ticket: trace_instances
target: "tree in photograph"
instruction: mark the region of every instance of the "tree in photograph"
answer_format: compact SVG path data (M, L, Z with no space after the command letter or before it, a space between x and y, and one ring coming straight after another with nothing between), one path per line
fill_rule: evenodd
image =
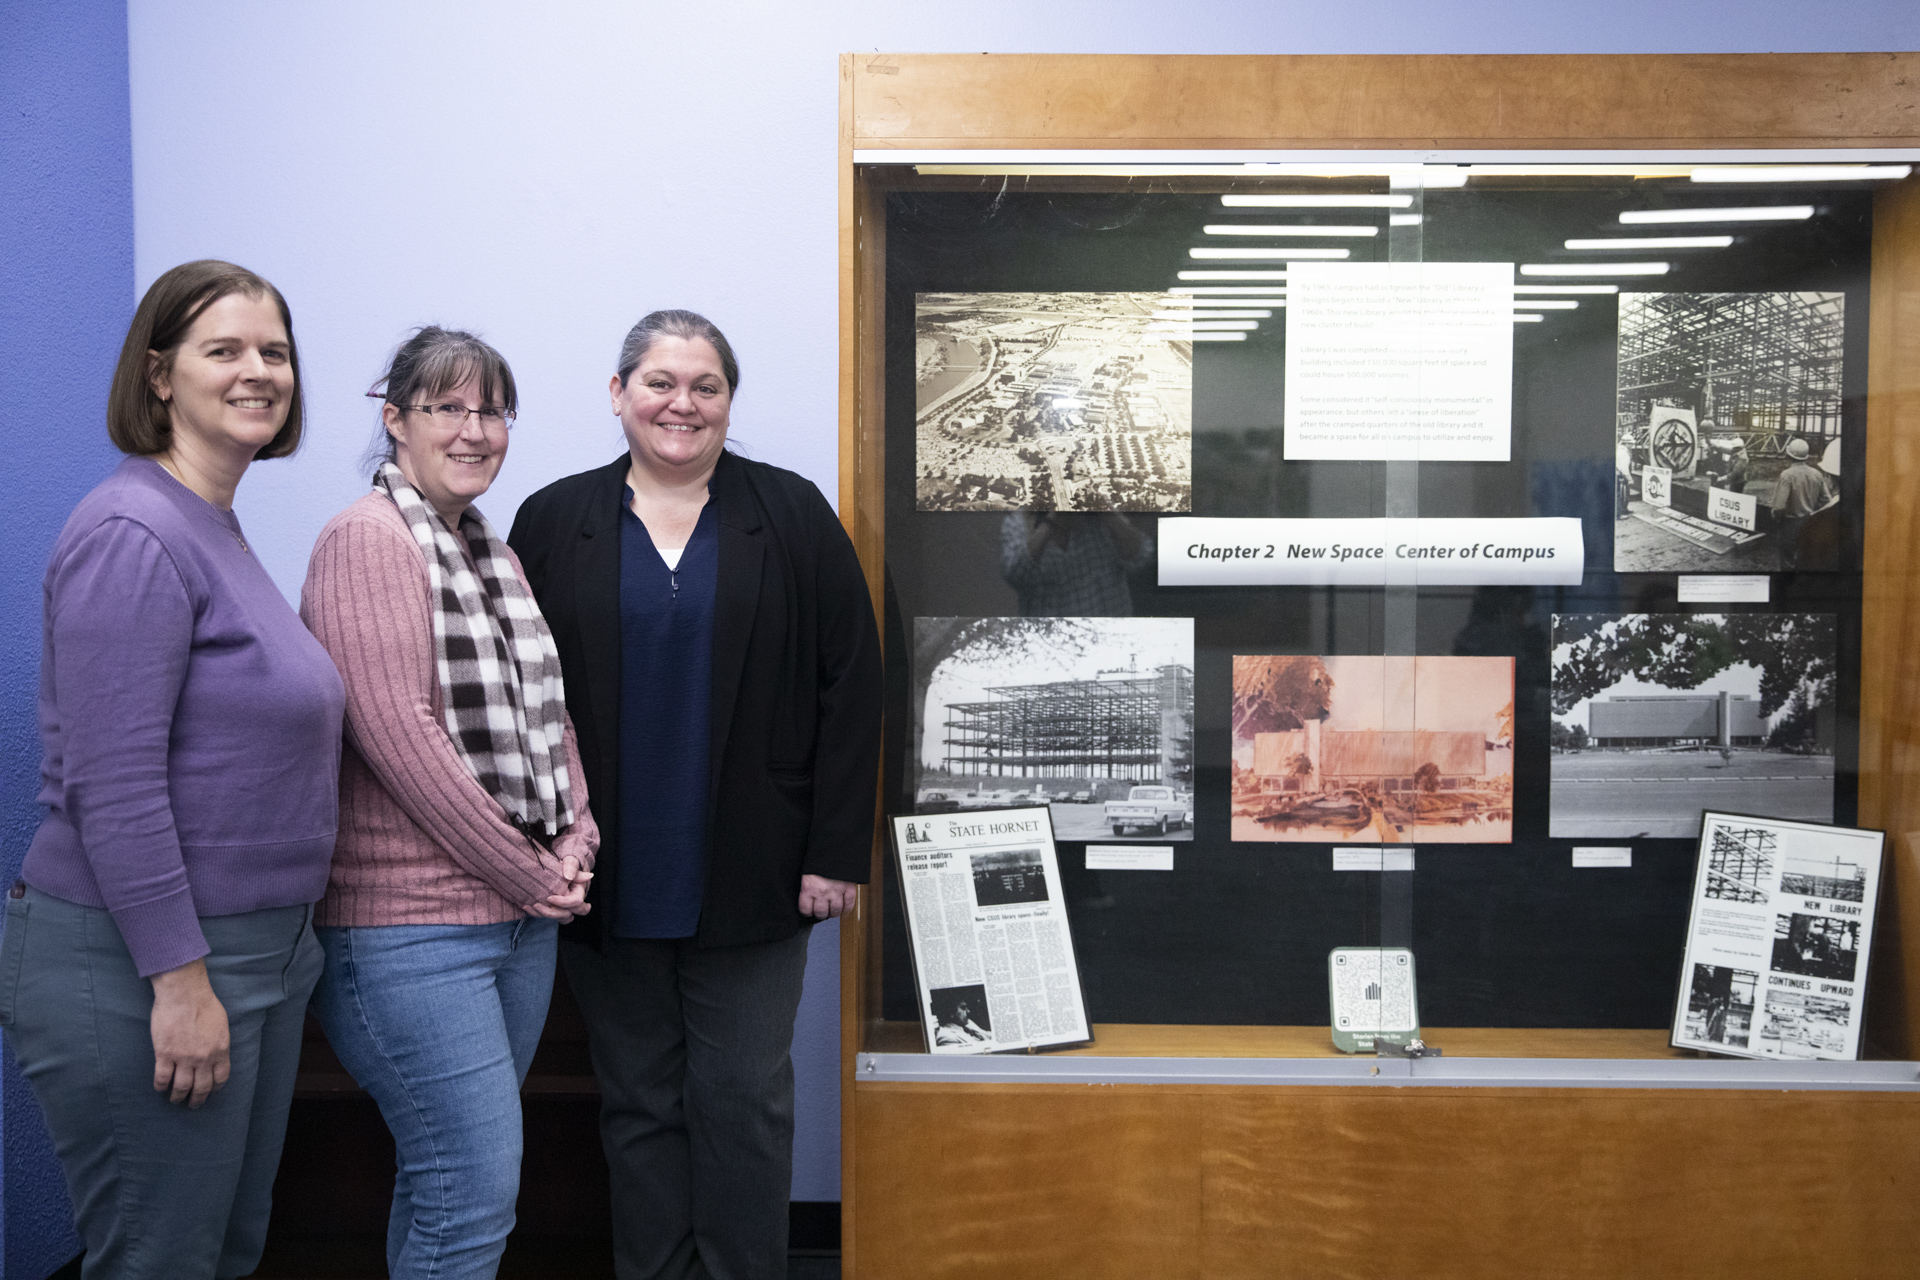
M1775 722L1766 739L1766 745L1770 748L1804 753L1814 751L1818 746L1816 706L1808 702L1800 691L1796 691L1782 716Z
M1043 650L1080 655L1099 639L1096 628L1086 619L1041 617L938 617L915 619L912 662L914 722L908 776L917 780L921 777L923 741L927 718L926 700L934 676L940 666L951 659L968 656L989 645L1010 661L1025 659Z
M1193 732L1190 727L1186 732L1174 735L1171 740L1171 749L1169 764L1170 782L1191 787L1193 782L1195 761Z
M1555 720L1550 722L1550 736L1551 746L1556 749L1569 750L1585 749L1590 744L1590 737L1586 726L1576 723L1570 724Z
M1735 665L1747 664L1760 671L1761 714L1770 717L1795 700L1806 706L1819 706L1834 697L1836 677L1835 617L1829 614L1747 614L1725 615L1642 614L1636 615L1556 615L1554 626L1555 669L1552 684L1552 710L1562 716L1583 700L1596 697L1628 677L1674 690L1694 690Z
M1256 733L1300 730L1308 720L1324 720L1330 710L1333 681L1320 657L1292 655L1236 655L1233 659L1233 740L1250 740Z

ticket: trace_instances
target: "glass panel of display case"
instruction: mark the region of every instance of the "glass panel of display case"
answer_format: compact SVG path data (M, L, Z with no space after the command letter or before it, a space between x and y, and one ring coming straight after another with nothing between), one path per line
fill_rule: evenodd
M1418 957L1420 1023L1449 1052L1668 1055L1703 811L1848 825L1856 818L1866 331L1873 183L1827 171L1696 182L1692 165L1378 166L1369 172L1047 176L868 169L883 196L887 727L884 804L890 814L1049 806L1095 1048L1105 1028L1301 1028L1263 1041L1270 1053L1330 1053L1327 959L1336 948L1407 947ZM884 893L880 1050L921 1047L898 888Z

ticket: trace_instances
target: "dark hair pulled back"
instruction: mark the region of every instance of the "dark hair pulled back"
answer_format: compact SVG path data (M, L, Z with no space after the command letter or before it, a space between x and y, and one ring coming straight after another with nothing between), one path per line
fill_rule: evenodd
M717 326L703 316L687 310L670 309L650 312L631 328L620 348L617 375L623 386L654 344L663 338L673 337L688 341L699 339L709 342L718 354L730 395L737 391L739 380L738 365L730 344Z
M517 413L517 389L509 364L495 348L471 332L429 324L414 331L391 355L386 370L366 393L404 410L459 387L470 379L479 380L482 404ZM396 441L381 423L363 461L370 474L396 457Z

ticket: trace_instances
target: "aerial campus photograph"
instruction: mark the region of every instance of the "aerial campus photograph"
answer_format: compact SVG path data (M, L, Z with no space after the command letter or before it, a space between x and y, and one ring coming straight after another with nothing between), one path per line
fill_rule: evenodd
M1704 809L1822 823L1833 820L1835 618L1824 614L1634 615L1554 615L1550 834L1556 837L1697 837Z
M1191 508L1192 343L1154 312L1168 305L1163 293L928 293L916 297L916 507L922 511L1016 510L1184 512Z

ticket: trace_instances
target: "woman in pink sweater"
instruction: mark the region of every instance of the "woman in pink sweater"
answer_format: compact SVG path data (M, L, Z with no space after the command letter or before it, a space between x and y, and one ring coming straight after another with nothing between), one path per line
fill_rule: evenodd
M385 449L371 492L327 524L315 546L302 596L302 617L338 666L348 694L338 837L328 890L315 918L327 965L313 1004L341 1061L377 1102L396 1140L398 1169L386 1251L392 1277L493 1277L514 1218L521 1154L520 1090L544 1023L553 983L558 921L580 914L599 841L565 704L557 652L514 555L471 503L488 489L505 457L517 399L510 368L495 350L470 334L428 326L398 348L383 382Z

